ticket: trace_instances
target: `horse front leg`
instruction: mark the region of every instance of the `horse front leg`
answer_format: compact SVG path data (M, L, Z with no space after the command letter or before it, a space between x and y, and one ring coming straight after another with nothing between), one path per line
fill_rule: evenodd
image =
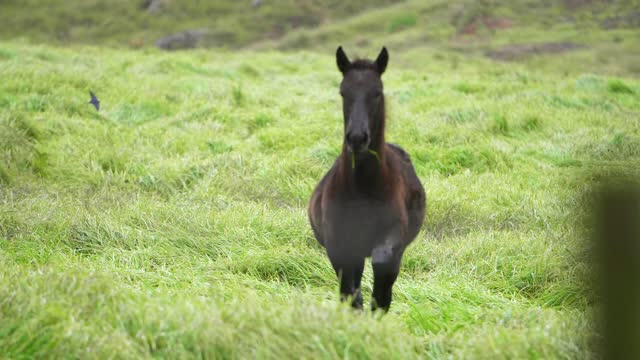
M374 276L373 297L371 305L372 312L381 308L384 312L388 312L392 299L392 288L398 276L400 268L401 260L404 250L402 247L394 247L389 243L385 243L374 248L372 252L372 264Z
M359 309L363 309L363 300L361 288L361 280L364 268L365 261L364 257L356 260L353 272L354 276L354 294L352 303L352 307Z
M399 273L400 260L397 261L382 263L373 263L374 280L373 295L373 300L371 306L373 312L379 308L386 312L388 311L392 300L392 289Z
M364 258L352 257L345 256L334 254L333 257L330 253L329 257L340 283L340 298L342 302L351 301L351 307L358 309L362 309L363 305L363 301L360 287L361 279L364 267Z

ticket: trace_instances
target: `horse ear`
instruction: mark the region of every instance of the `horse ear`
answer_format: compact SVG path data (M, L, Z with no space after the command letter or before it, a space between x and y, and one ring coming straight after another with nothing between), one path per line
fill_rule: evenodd
M389 58L388 53L386 47L383 47L375 62L376 67L380 75L381 75L385 72L388 62Z
M336 56L337 65L340 71L344 74L349 68L351 64L351 63L341 46L337 47Z

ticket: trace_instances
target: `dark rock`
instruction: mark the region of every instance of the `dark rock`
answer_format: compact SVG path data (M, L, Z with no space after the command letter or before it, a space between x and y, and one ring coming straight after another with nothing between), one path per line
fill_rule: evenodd
M189 30L180 33L174 34L164 37L160 39L156 42L156 46L162 49L171 51L172 50L190 49L197 47L199 40L205 35L206 31L204 30Z
M165 5L166 1L167 0L144 0L142 4L142 6L148 13L152 14L157 12Z

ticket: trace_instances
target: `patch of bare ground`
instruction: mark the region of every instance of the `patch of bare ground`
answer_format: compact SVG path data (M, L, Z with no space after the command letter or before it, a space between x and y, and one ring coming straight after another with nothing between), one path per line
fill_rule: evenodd
M494 32L498 30L507 29L513 27L514 24L512 20L505 18L484 17L480 17L462 27L458 31L458 35L475 35L483 28L489 30L490 32Z
M606 29L627 28L635 28L640 27L640 11L636 11L626 14L613 16L608 18L601 22L601 26Z
M498 49L489 50L486 54L488 57L495 60L510 61L521 59L534 55L549 54L556 54L580 49L585 47L583 45L571 42L545 42L547 43L525 44L515 44L507 45Z

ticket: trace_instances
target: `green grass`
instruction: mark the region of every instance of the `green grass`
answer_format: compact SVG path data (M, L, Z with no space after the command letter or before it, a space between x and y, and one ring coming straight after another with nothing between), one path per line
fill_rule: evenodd
M593 170L623 168L635 175L640 161L639 104L636 94L610 90L613 82L635 89L638 80L594 75L563 76L512 64L470 58L451 71L449 58L434 57L422 67L400 68L412 55L394 54L385 81L389 111L388 139L401 144L409 151L430 199L425 227L406 253L391 312L382 318L338 307L337 282L322 248L313 239L304 210L312 189L340 150L342 124L337 86L339 79L332 56L307 53L236 53L200 51L180 54L80 48L63 49L3 43L1 52L15 55L1 59L0 156L0 345L7 357L190 357L229 358L253 356L273 358L327 357L376 358L440 357L577 358L592 356L594 295L587 285L590 267L579 222L584 213L583 202ZM96 92L103 103L98 114L87 104L89 88ZM364 289L367 300L371 289L371 271L365 272Z
M590 191L606 173L640 176L640 103L637 28L601 29L600 22L625 11L622 2L610 8L597 1L572 11L571 21L559 3L527 12L522 2L450 3L438 1L375 2L375 10L350 2L289 2L279 7L268 2L247 16L237 10L249 2L170 6L178 15L135 13L134 2L115 1L100 14L101 1L87 1L79 12L72 2L51 2L51 9L34 8L38 1L9 1L0 6L0 19L4 19L0 45L0 327L0 357L15 358L488 358L596 358L594 339L600 339L593 315L599 299L589 284L592 268L584 225ZM427 191L428 209L424 228L405 254L390 313L385 316L354 312L338 304L337 281L324 251L314 240L305 214L311 191L339 154L343 126L338 86L340 79L332 54L337 44L344 44L349 55L373 55L386 44L392 57L384 77L388 116L387 139L406 148ZM246 47L242 52L219 48L166 54L148 45L161 32L195 27L212 27L206 46L226 36L225 47ZM513 44L573 41L584 46L562 54L530 54L515 61L492 61L485 52ZM480 15L513 19L515 27L496 31L480 28L477 35L457 35L459 27L472 23ZM306 30L279 29L288 13L309 15L302 19L288 19ZM371 298L372 272L367 264L363 282L366 303ZM87 104L89 88L102 100L100 113ZM212 26L205 18L215 11L221 17ZM82 46L94 40L114 48ZM237 20L248 26L227 27ZM120 10L132 18L113 16Z
M394 17L388 25L388 32L395 32L403 29L410 28L416 25L417 19L416 15L410 14L405 14Z
M608 82L608 90L614 93L629 94L634 94L634 90L622 81L617 79Z

